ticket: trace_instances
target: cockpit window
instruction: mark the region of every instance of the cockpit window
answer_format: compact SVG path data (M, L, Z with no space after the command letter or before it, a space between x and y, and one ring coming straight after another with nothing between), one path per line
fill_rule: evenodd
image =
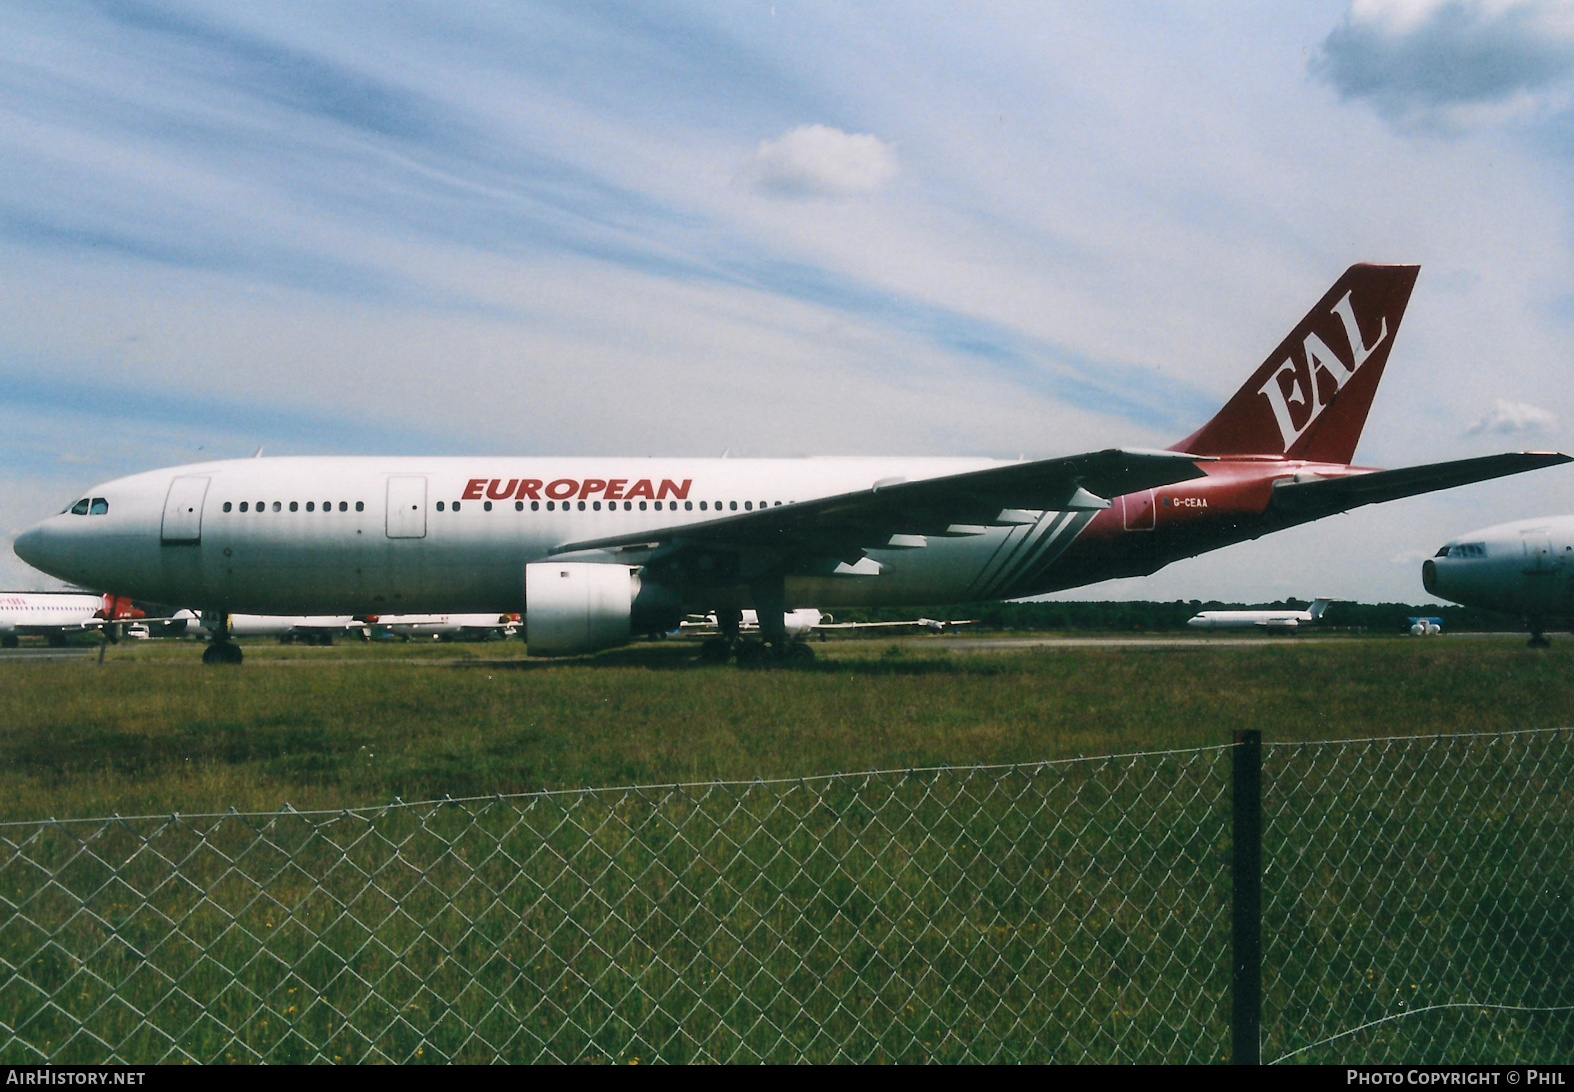
M82 498L74 504L70 510L71 514L80 515L84 515L88 513L90 502L89 498Z
M1450 545L1443 545L1434 555L1434 557L1440 558L1448 556L1450 551Z
M92 498L89 514L94 515L100 515L107 514L109 507L107 499L103 498Z
M1486 554L1484 543L1467 543L1465 544L1457 544L1451 547L1448 552L1450 557L1475 559L1484 558Z

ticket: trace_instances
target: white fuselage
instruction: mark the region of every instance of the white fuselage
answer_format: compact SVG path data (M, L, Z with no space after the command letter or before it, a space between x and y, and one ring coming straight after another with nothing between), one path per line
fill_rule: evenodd
M1316 620L1309 611L1275 611L1265 610L1221 611L1203 611L1188 620L1187 626L1202 629L1249 628L1280 628L1293 629L1305 624L1311 624Z
M1462 605L1523 615L1533 619L1574 618L1574 516L1556 516L1501 524L1457 536L1423 564L1423 584L1429 593Z
M95 628L103 621L106 611L105 596L96 594L32 592L0 592L0 635L9 636L31 633L62 632Z
M982 459L811 458L775 460L736 459L291 457L226 461L148 472L94 487L108 508L100 514L61 513L16 539L21 557L46 557L54 574L144 600L243 613L356 615L425 612L522 612L525 565L545 559L564 543L648 530L870 488L881 481L923 479L1004 464ZM931 538L924 547L876 550L850 573L788 577L786 606L890 605L986 599L1000 592L1017 547L1058 514L1046 513L1034 524L990 528L959 538ZM1083 524L1078 521L1050 545L1063 550ZM726 604L713 601L691 604L701 611ZM588 560L614 560L602 552Z

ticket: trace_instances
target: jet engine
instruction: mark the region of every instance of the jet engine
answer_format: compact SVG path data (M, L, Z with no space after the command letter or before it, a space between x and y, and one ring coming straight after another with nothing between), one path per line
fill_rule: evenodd
M541 562L525 566L526 608L524 619L528 652L532 656L562 656L582 654L627 644L635 634L676 629L683 614L680 599L657 584L642 584L637 569L621 564L574 562Z

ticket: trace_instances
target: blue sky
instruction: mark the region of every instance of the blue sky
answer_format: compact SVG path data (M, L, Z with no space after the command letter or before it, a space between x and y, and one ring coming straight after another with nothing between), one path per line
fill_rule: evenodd
M1359 260L1420 262L1424 269L1358 457L1371 465L1401 465L1493 451L1570 445L1570 167L1574 162L1574 7L1526 0L1390 0L1264 8L1237 5L415 4L17 3L0 8L0 522L4 542L96 481L163 464L267 453L1058 454L1121 443L1161 447L1187 434L1224 400L1346 265ZM1558 472L1365 511L1081 594L1245 599L1321 594L1417 600L1419 559L1451 535L1488 522L1570 509L1570 473ZM4 550L0 585L46 585Z

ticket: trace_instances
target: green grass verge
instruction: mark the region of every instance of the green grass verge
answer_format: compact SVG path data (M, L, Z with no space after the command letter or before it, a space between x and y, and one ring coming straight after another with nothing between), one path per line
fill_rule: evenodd
M1038 759L1210 746L1249 726L1275 741L1490 732L1570 724L1574 648L1534 653L1513 640L1293 642L1266 645L951 654L925 642L830 645L810 669L749 672L688 665L693 649L673 644L624 650L587 663L529 664L514 646L249 650L243 669L202 669L192 647L113 649L105 661L0 667L0 760L8 818L326 808L555 788L817 775L843 770L1018 762L1016 769L563 795L311 817L280 815L4 827L0 1060L401 1060L1219 1060L1228 1045L1228 760L1222 750L1037 767ZM1446 1002L1568 1004L1574 963L1574 809L1568 736L1268 748L1268 1058L1386 1016ZM1566 1061L1574 1025L1568 1015L1440 1008L1297 1054L1302 1060Z

